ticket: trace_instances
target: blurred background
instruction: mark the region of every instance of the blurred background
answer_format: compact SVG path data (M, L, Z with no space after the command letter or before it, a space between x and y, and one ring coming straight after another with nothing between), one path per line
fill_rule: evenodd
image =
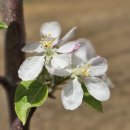
M60 91L55 92L56 100L48 99L42 107L38 108L32 120L31 125L31 130L73 130L130 130L130 1L128 0L25 0L24 3L24 9L26 28L27 42L34 41L38 41L40 38L40 33L39 29L43 22L55 20L61 24L63 31L62 35L74 26L77 26L78 28L75 38L84 37L90 40L93 44L96 49L98 54L108 59L109 67L108 74L114 83L116 87L113 89L111 89L111 97L109 101L103 103L104 109L104 113L99 113L91 109L83 103L80 108L74 111L68 111L63 108L61 101L60 95ZM7 130L8 126L8 112L5 92L0 86L0 130ZM4 72L3 45L2 30L0 33L0 73L3 74ZM1 11L0 14L1 17Z

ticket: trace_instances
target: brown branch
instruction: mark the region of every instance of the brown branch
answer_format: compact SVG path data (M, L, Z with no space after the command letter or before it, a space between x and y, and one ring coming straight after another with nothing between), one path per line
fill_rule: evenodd
M0 83L1 85L6 87L6 86L10 85L9 84L7 80L4 76L0 76Z
M21 123L17 117L17 116L14 109L14 99L15 91L17 87L17 85L15 85L19 82L18 73L18 69L25 58L25 54L21 51L21 49L25 44L26 40L25 33L24 21L23 10L23 0L3 0L3 20L8 26L8 28L5 33L4 53L5 58L5 75L4 77L0 77L0 82L5 88L9 88L7 89L5 89L7 94L8 102L9 106L10 124L10 130L29 130L30 122L32 116L35 110L36 109L32 109L30 113L29 118L26 125L24 127Z
M2 76L0 76L0 83L6 91L9 91L10 87L12 88L13 85L8 81L6 77Z

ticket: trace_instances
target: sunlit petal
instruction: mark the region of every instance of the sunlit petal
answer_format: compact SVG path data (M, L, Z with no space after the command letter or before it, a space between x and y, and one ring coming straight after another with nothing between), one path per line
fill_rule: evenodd
M48 22L44 23L41 27L41 31L40 29L41 33L42 36L50 35L50 37L57 38L61 37L60 36L61 30L61 28L58 22L52 21L53 22Z
M69 66L70 62L69 55L65 54L61 54L57 55L54 55L51 61L51 64L53 68L57 69L61 69L66 67Z
M44 60L44 56L33 56L35 57L30 57L25 60L20 67L18 71L18 74L19 78L20 78L25 81L31 80L35 80L33 79L37 78L37 77L41 72L44 64L45 58Z
M57 52L62 53L71 53L79 49L80 47L80 42L82 41L78 40L75 40L77 41L71 41L67 43L62 45L57 51Z
M103 58L99 56L98 56L96 57L95 57L89 60L88 63L88 64L92 65L90 67L90 72L89 72L91 76L101 76L102 75L107 71L108 67L106 59Z
M109 99L110 95L110 91L107 84L100 79L96 77L89 77L91 78L87 78L84 80L85 86L86 86L89 93L95 98L100 101L105 101Z
M82 102L83 96L83 91L81 85L78 81L79 80L75 79L73 80L69 80L64 86L61 93L62 102L65 108L65 109L72 110L73 110L80 106Z

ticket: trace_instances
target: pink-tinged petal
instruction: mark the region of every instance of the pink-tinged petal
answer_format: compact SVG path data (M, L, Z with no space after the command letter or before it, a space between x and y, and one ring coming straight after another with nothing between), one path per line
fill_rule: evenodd
M106 70L107 72L108 67L106 59L103 58L99 56L95 57L89 60L88 63L89 65L90 63L90 71L89 72L91 76L100 76L104 74L105 74Z
M75 79L73 80L69 80L64 86L61 93L62 102L65 109L72 110L76 109L77 108L81 105L83 97L83 91L81 85L78 81L79 80Z
M34 53L35 52L39 53L44 52L44 46L43 48L42 44L38 43L28 43L30 44L26 44L22 49L23 52Z
M77 41L72 41L65 44L60 47L57 51L57 52L62 53L71 53L79 49L80 47L81 41L79 40L75 40Z
M110 97L110 91L108 85L102 80L96 77L89 77L85 79L84 82L87 89L90 94L95 98L100 101L105 101L109 99Z
M38 76L41 72L45 61L44 56L32 56L34 57L30 57L25 60L21 65L18 71L18 74L19 78L20 78L24 81L33 80L38 77Z
M80 46L81 45L79 49L75 51L71 54L70 53L71 60L71 64L74 65L78 65L86 63L88 60L96 55L95 53L95 49L94 48L90 42L91 41L89 41L85 39L79 39L81 42Z

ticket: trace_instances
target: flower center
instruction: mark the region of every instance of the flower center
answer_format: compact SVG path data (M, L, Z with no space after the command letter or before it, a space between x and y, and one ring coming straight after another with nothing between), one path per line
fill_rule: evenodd
M53 46L53 42L57 39L52 37L51 38L51 33L50 33L46 35L44 35L41 39L41 41L40 41L44 48L49 49L47 48L52 48Z
M77 76L88 77L89 75L90 65L88 64L86 64L78 68L73 69L73 75Z

